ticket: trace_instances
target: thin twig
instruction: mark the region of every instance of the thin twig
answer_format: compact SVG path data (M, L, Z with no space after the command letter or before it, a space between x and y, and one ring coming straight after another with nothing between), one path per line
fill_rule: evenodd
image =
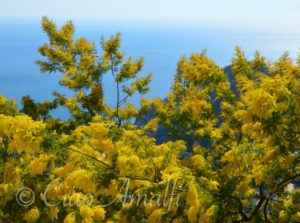
M244 221L250 221L250 218L245 214L243 209L243 205L240 199L234 196L230 195L220 194L219 193L214 195L221 197L225 197L235 200L239 203L239 212L242 216Z
M130 175L120 176L118 171L113 168L113 167L106 163L94 157L77 150L70 148L65 148L67 149L78 153L82 155L92 159L100 163L106 167L107 168L111 170L119 177L123 177L132 179L137 180L148 181L153 183L157 183L157 182L151 179L146 178L141 176L132 176Z
M67 149L78 153L85 156L90 158L100 163L105 166L109 169L110 169L114 172L117 172L113 167L106 163L94 157L89 155L77 150L73 149L69 147Z
M276 185L273 190L272 190L270 194L273 194L274 193L279 189L285 186L292 181L300 177L300 173L298 173L290 177L285 179Z
M250 216L250 219L252 219L256 214L264 203L267 197L265 197L267 196L263 194L263 184L261 184L259 188L260 195L260 199L254 210Z
M148 157L151 161L154 167L154 172L155 170L154 177L154 182L157 182L157 176L158 178L157 173L157 167L151 155L147 149L143 146L142 147L143 149L146 153Z
M265 222L268 223L269 222L268 217L268 212L267 214L268 209L267 208L270 200L268 199L270 198L267 198L264 206L264 214Z

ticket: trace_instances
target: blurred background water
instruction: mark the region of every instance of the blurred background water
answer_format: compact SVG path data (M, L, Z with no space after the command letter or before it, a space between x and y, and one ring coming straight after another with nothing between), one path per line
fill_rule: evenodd
M251 58L255 50L259 50L268 60L276 60L287 50L293 59L297 59L300 42L300 34L297 30L291 31L286 31L221 27L187 26L181 26L157 24L138 24L117 22L75 21L76 31L76 38L84 36L93 41L100 47L100 41L102 34L107 38L117 32L122 32L122 50L129 56L136 58L145 56L145 65L140 74L144 75L153 72L153 79L148 97L165 97L170 89L178 60L184 55L189 55L193 52L200 52L206 48L209 57L214 60L222 67L230 64L233 56L235 46L241 46L247 56ZM29 95L36 100L40 101L53 99L52 92L57 90L69 96L71 94L59 85L60 74L41 74L35 61L41 58L37 51L39 47L47 41L46 35L42 32L39 20L1 19L0 24L0 94L9 98L14 97L19 104L22 96ZM115 105L115 87L109 74L104 77L105 97L109 105ZM68 113L61 108L53 113L58 118L68 118ZM133 102L138 104L138 97L134 97Z

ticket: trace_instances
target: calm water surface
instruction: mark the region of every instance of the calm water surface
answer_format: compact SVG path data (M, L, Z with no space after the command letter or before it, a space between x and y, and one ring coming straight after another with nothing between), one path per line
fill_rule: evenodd
M100 45L100 39L102 35L107 37L119 31L122 32L122 50L125 51L127 56L131 55L136 58L143 56L145 57L145 66L141 73L144 74L153 73L154 75L151 85L151 91L148 97L154 97L156 96L165 97L169 90L172 82L173 76L176 71L176 65L181 56L207 49L208 56L213 59L221 66L225 66L229 64L234 52L234 46L241 46L249 58L251 58L255 50L259 50L267 59L272 60L278 59L284 51L289 51L294 60L297 56L300 45L300 30L290 31L282 31L252 30L220 27L181 27L162 25L146 25L148 26L120 23L88 22L75 22L76 28L76 37L84 36ZM47 41L45 34L41 31L40 22L35 20L0 20L0 94L9 97L15 97L18 103L23 95L30 95L38 101L42 101L46 99L52 99L52 93L54 90L62 92L67 95L70 93L59 86L58 81L60 78L60 74L41 74L38 67L35 65L35 61L40 58L37 50L41 45ZM115 88L109 75L103 79L105 80L105 96L109 104L113 105L115 101ZM64 110L59 110L53 113L60 118L65 118L69 115ZM137 97L133 99L137 104Z

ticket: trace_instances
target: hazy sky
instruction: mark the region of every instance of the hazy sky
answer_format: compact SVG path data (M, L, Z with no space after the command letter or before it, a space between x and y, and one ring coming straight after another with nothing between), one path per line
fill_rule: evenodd
M54 18L81 19L123 20L145 21L156 22L161 21L175 23L186 23L187 21L197 24L240 25L263 26L300 27L300 0L0 0L0 17L15 17L38 18L44 15Z

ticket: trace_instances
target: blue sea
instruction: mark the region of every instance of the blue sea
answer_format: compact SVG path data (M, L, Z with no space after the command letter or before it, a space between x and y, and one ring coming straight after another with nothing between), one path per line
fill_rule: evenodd
M300 45L300 30L286 31L249 28L206 26L190 26L159 24L138 24L125 22L81 21L75 21L76 31L76 37L86 37L100 46L100 41L102 34L107 38L117 32L122 32L122 49L127 55L136 58L145 56L145 65L140 75L153 74L153 79L148 97L165 97L170 89L178 60L184 55L188 56L192 53L199 52L206 49L209 57L214 60L222 67L230 64L236 46L242 47L249 59L257 49L269 60L276 60L287 50L293 59L297 58ZM47 42L46 35L42 32L39 20L3 19L0 22L0 94L9 97L14 97L19 104L22 96L29 95L37 101L41 101L53 98L52 91L59 91L69 96L71 94L59 85L60 74L42 74L35 63L36 59L41 59L37 49ZM107 102L112 106L115 102L115 87L108 73L104 79L105 95ZM61 109L53 113L60 118L68 118L67 112ZM137 103L137 95L132 102ZM62 25L62 20L57 22Z

